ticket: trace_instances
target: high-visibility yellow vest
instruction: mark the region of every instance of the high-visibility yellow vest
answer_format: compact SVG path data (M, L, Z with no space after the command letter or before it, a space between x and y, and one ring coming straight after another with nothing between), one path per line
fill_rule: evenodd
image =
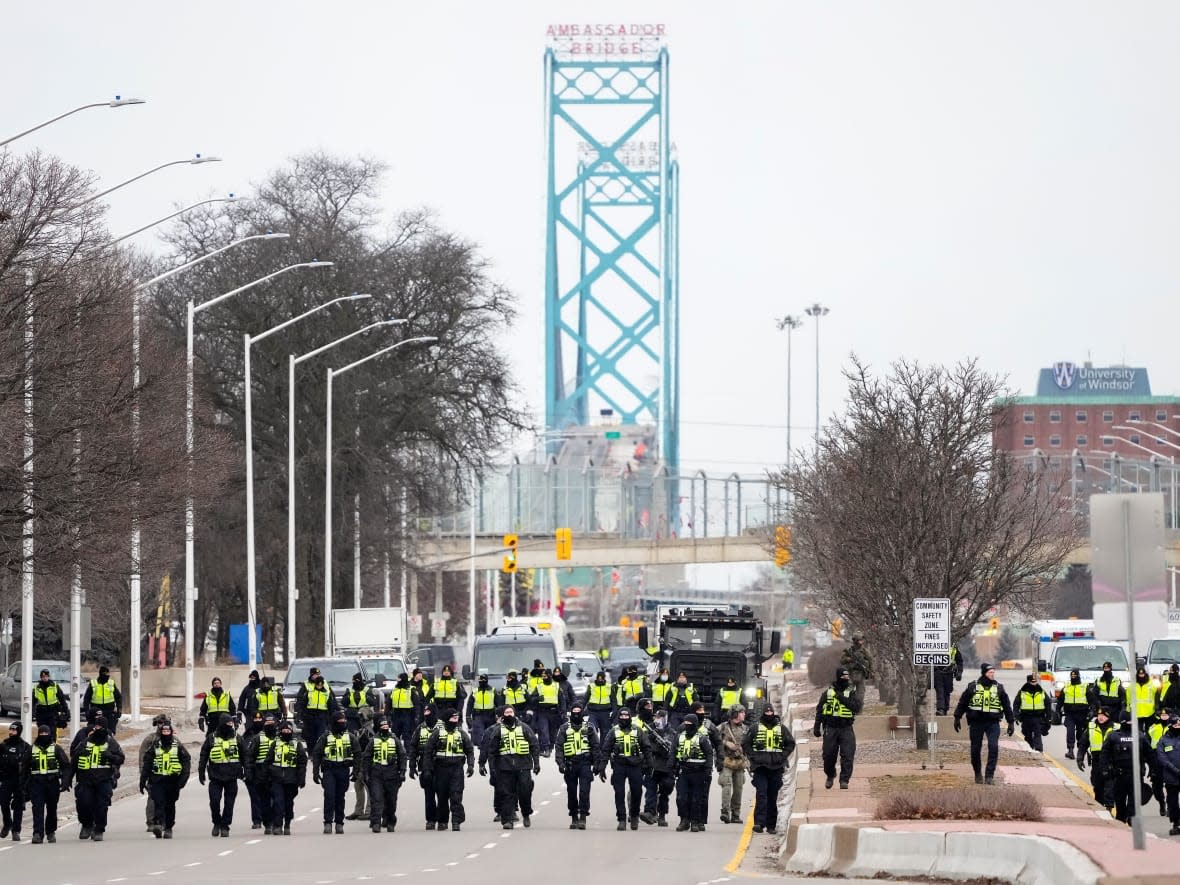
M264 690L257 690L255 693L257 708L262 713L279 711L279 693L277 689L271 688Z
M687 761L704 762L704 754L700 743L702 736L699 732L691 736L691 737L682 731L678 737L678 742L676 756L678 760Z
M230 698L228 693L223 691L219 696L211 692L207 693L205 699L206 709L208 713L229 713L229 708Z
M432 726L422 723L419 726L418 738L420 750L421 748L423 751L431 735L436 728L438 728L438 723Z
M447 758L462 757L466 755L464 747L462 732L457 728L453 731L444 730L441 734L442 739L436 745L435 757L443 757Z
M1098 753L1101 749L1105 738L1113 726L1109 722L1107 730L1101 729L1096 721L1090 722L1088 731L1089 737L1089 746L1092 753Z
M1155 715L1156 709L1156 693L1155 688L1150 681L1145 684L1133 683L1134 713L1137 718L1149 718Z
M454 700L458 697L458 682L454 679L440 678L435 685L434 692L435 701Z
M640 746L637 732L625 731L623 729L616 727L616 739L614 743L615 755L630 757L634 757L640 755Z
M429 698L431 695L431 684L424 677L420 682L416 682L411 681L411 687L417 687L424 698Z
M390 694L390 705L393 710L408 710L413 709L412 689L408 688L394 688Z
M998 685L993 683L990 687L977 684L967 709L977 712L990 713L1001 713L1003 709L1000 698Z
M1071 683L1066 685L1063 691L1063 701L1065 705L1086 705L1088 702L1086 696L1086 686L1082 684L1073 684Z
M326 689L317 689L313 688L307 692L306 699L306 710L309 712L326 712L328 708L330 692Z
M741 697L741 690L736 688L732 689L720 689L719 696L722 709L725 710L735 705L740 703Z
M158 743L155 747L152 769L152 774L163 776L175 776L180 774L182 770L178 749L175 745L166 750Z
M1123 684L1118 680L1113 678L1107 683L1099 679L1093 683L1100 697L1117 699Z
M566 729L565 739L563 743L563 751L566 757L588 754L590 749L589 742L584 734L585 725L581 728L575 728L571 726Z
M278 740L274 742L273 766L280 768L295 768L297 765L298 747L294 740L290 741Z
M31 768L31 774L36 775L59 774L59 766L56 751L56 744L44 748L34 743L32 750L33 764Z
M541 684L543 676L539 675L530 675L526 682L527 691L532 692L536 690L537 686Z
M327 761L339 763L353 761L353 748L350 734L346 731L340 735L329 735L325 743L324 757Z
M794 652L792 648L787 648L783 653L782 659L784 664L793 664L794 656Z
M56 707L59 701L59 691L57 686L52 683L44 688L39 685L35 688L33 693L35 706L43 706Z
M537 698L540 706L558 706L559 692L558 684L554 683L546 684L542 681L536 688Z
M641 677L622 680L618 685L617 697L620 707L627 701L643 695L644 687Z
M1043 691L1034 693L1022 692L1022 712L1028 711L1043 712L1045 708L1045 693Z
M513 688L505 687L503 691L504 702L506 706L516 706L525 703L526 697L526 690L522 687Z
M658 705L663 704L669 691L672 687L672 683L656 681L651 686L651 697L654 704Z
M258 747L255 759L258 762L264 762L268 755L271 744L274 743L274 739L267 736L264 732L260 732L258 736Z
M1150 746L1152 750L1156 749L1160 739L1163 735L1165 730L1161 722L1156 722L1147 728L1147 734Z
M474 692L473 697L473 708L475 712L486 712L494 710L494 691L490 689L479 689Z
M387 766L397 760L397 744L392 735L388 736L377 735L374 739L372 747L372 762L378 765Z
M364 706L371 706L368 690L363 688L361 690L349 689L346 693L346 706L351 709L358 709Z
M510 729L501 727L501 755L529 755L531 751L528 740L519 728Z
M835 688L829 687L825 695L824 704L822 708L822 715L843 718L852 719L854 715L851 709L845 705Z
M231 763L240 761L239 747L236 738L225 739L215 738L210 747L209 760L213 763Z
M695 695L694 688L690 685L686 685L682 693L680 687L674 684L666 696L669 707L674 707L677 703L682 694L686 702L690 707L693 702Z
M77 770L84 771L102 769L106 769L111 767L104 752L106 745L96 745L87 741L84 751L80 756L77 763Z
M114 683L109 680L105 683L100 683L96 680L91 680L90 684L91 692L91 703L95 705L113 705L115 702L114 689Z
M760 752L782 750L784 745L781 724L770 728L759 722L753 742L753 751Z
M608 684L599 684L595 682L589 686L589 704L594 707L609 708L611 704L610 696L611 688Z

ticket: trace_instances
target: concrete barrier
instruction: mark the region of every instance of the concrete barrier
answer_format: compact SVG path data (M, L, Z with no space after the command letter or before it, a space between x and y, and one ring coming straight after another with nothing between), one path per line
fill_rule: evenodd
M785 860L784 870L789 873L815 873L827 870L831 865L835 826L824 824L803 824L794 829L794 852Z
M1023 885L1054 885L1065 882L1092 885L1105 874L1085 856L1072 847L1058 840L1042 836L989 833L979 834L958 832L946 834L946 847L942 856L933 868L932 875L942 875L954 878L965 878L985 874L1010 879Z
M944 833L926 832L893 832L875 827L865 827L860 830L857 855L849 866L841 872L850 878L872 878L884 869L896 876L930 876L937 860L942 854L945 847Z

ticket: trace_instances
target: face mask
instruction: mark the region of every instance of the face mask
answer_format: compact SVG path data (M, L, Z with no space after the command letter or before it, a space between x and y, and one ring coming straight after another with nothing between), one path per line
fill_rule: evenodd
M364 684L363 680L353 680L353 687L358 690L363 688Z
M384 738L389 737L391 733L390 727L386 725L380 728L380 735Z
M97 728L92 732L91 739L92 742L98 744L102 744L106 742L107 738L107 732L105 728Z
M268 737L273 738L276 733L276 727L272 724L264 726L263 730Z
M762 720L766 725L771 726L777 724L778 718L773 712L764 712L762 716Z
M507 715L502 718L502 723L505 728L511 729L515 728L516 723L515 716L511 715Z
M570 717L571 726L578 727L582 725L584 718L582 712L571 712Z
M646 722L652 721L654 715L654 711L647 708L643 708L638 711L638 715L640 719Z
M453 732L458 726L458 721L446 720L445 727L447 731Z
M515 688L519 681L514 677L510 677L506 682L507 686Z
M695 725L687 724L685 726L685 732L690 736L694 735L697 731L699 726Z
M325 684L323 680L317 680L314 684L316 690L323 691Z
M109 679L109 675L100 675L97 681L100 683L106 683Z
M173 736L170 734L165 735L163 733L160 737L160 741L161 745L166 749L170 748L172 744L173 740Z
M216 685L211 688L212 693L216 694L220 694L222 691L222 686Z
M427 725L433 726L437 720L435 712L423 713L423 720Z
M49 746L52 742L52 737L49 735L38 735L36 742L39 746L44 747Z
M280 739L286 742L291 742L293 738L293 732L288 729L280 731L279 735Z
M543 683L547 685L552 683L552 677L548 675L546 675L543 679Z
M658 678L658 681L662 683L666 683L669 681L669 677L665 674L661 674Z
M618 722L619 727L624 730L629 730L631 726L631 720L628 716L628 718L620 718Z
M1080 684L1081 680L1080 681L1080 676L1075 674L1071 674L1071 679L1070 677L1071 684L1075 685Z
M332 729L334 733L339 734L344 731L346 726L346 722L334 721L332 724Z
M1149 677L1146 673L1138 673L1137 676L1137 680L1140 684L1144 684L1148 681Z
M596 684L601 685L605 685L605 678L601 676L597 676L595 679Z
M227 723L223 723L219 728L218 733L222 739L230 739L234 734L233 726Z

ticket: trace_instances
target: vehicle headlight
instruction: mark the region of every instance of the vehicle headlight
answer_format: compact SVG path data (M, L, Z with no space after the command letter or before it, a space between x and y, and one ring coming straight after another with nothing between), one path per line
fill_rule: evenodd
M1055 684L1057 692L1062 692L1065 686L1065 683L1061 681L1057 681Z
M753 699L761 696L761 691L753 686L749 686L744 691L744 696L748 699Z

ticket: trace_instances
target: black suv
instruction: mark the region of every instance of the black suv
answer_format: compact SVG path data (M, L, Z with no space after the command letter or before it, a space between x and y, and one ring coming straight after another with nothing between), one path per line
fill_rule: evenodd
M441 673L443 666L450 665L454 674L459 674L457 650L455 646L446 644L426 644L420 645L406 656L406 662L411 672L416 668L420 668L423 672L425 678L433 683Z

